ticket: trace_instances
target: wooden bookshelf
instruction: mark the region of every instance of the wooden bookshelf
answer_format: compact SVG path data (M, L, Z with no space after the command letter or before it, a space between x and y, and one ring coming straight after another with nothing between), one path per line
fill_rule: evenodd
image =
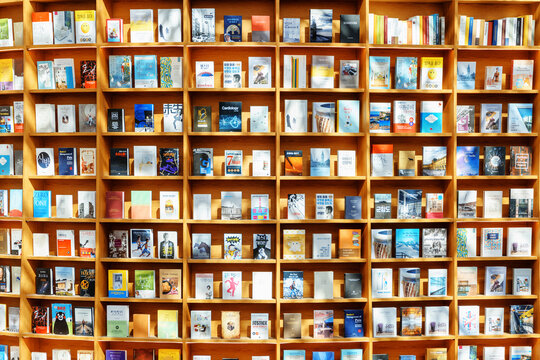
M540 359L540 320L535 319L533 335L509 335L509 319L506 313L504 335L459 336L458 331L458 305L479 305L483 307L528 304L540 308L540 251L539 240L540 190L540 91L540 46L458 46L459 15L489 19L532 14L536 20L536 44L540 42L540 1L536 0L346 0L342 1L244 0L224 3L212 0L161 0L149 3L114 0L0 0L1 16L24 22L24 46L0 48L0 58L21 58L24 63L24 90L0 91L0 106L24 99L25 133L2 134L5 143L13 143L16 150L24 149L24 176L0 177L3 189L22 188L25 192L23 217L0 219L0 227L23 229L23 256L0 256L0 263L22 266L21 295L0 293L1 302L21 308L20 333L0 332L0 344L20 346L20 359L29 359L32 351L46 351L49 359L53 348L70 348L73 359L77 350L93 350L95 360L104 360L107 349L125 349L132 360L132 350L143 347L180 349L183 360L191 360L193 355L211 355L213 360L229 357L250 360L252 355L269 355L271 360L280 360L285 349L305 349L308 360L312 351L333 351L339 360L341 349L363 348L365 360L385 352L393 360L400 354L413 354L422 360L428 347L447 347L449 359L456 359L459 345L494 346L498 346L533 345L533 359ZM108 56L146 54L183 57L183 89L112 89L108 82ZM312 101L360 100L360 133L285 133L283 116L285 99L308 99L310 110ZM440 56L444 58L443 90L374 90L368 88L369 56L391 56L392 78L396 56ZM369 103L395 100L440 100L444 102L443 133L369 133ZM372 326L372 307L401 306L445 305L450 307L450 331L448 336L374 337ZM527 145L533 148L532 176L456 176L456 146L471 145ZM394 259L371 259L371 229L444 227L448 230L448 256L443 258ZM532 257L458 258L455 239L458 227L492 227L532 226L533 230ZM368 43L368 13L402 18L437 13L446 16L446 45L384 45ZM475 105L477 124L480 103L501 102L506 120L508 102L534 102L533 133L523 134L502 134L458 134L455 129L456 105ZM395 150L415 150L418 159L423 146L446 146L448 151L446 176L370 177L370 145L392 143ZM109 269L150 269L173 268L182 270L182 298L178 300L133 298L119 299L107 297L107 273ZM31 16L34 11L83 10L97 10L97 44L32 45ZM428 268L448 269L448 296L404 298L396 297L384 299L371 297L371 268L390 267L396 269L420 266L424 285ZM512 187L534 187L534 218L457 219L457 190L495 190L503 190L503 215L508 214L508 189ZM109 176L109 148L154 145L181 149L181 175L172 177ZM533 268L532 296L479 296L457 296L457 266L479 266L479 287L483 286L484 266L521 267ZM110 230L137 228L178 231L179 259L108 259L106 237ZM179 310L179 339L106 337L106 305L119 303L130 305L130 313L150 313L152 333L156 334L157 309ZM31 306L63 302L95 307L94 336L66 336L31 333ZM97 133L35 133L35 103L74 104L97 103ZM71 176L36 176L35 147L96 147L98 151L97 177ZM182 8L182 43L130 43L129 9L134 8L153 8L156 28L158 8ZM96 270L96 297L36 295L34 279L36 267L65 265ZM79 60L97 60L97 89L37 90L36 61L74 57L76 80L80 84ZM72 194L76 200L78 190L96 190L96 219L33 218L31 193L35 190L51 190L53 200L55 194ZM32 256L32 233L49 232L52 250L57 229L96 230L96 258ZM243 101L243 131L238 133L193 133L191 127L193 105L211 105L216 110L218 101ZM444 194L444 219L396 219L396 194L398 188L415 188ZM214 300L194 300L194 273L213 272L219 281L222 269L243 271L243 300L221 300L221 288ZM131 205L128 194L131 189L153 190L153 219L105 219L105 191L126 191L126 215ZM310 147L330 147L333 163L331 177L284 176L284 150L304 150L304 170L308 170ZM271 177L252 177L250 166L245 166L242 177L223 176L223 152L228 149L243 149L245 155L253 149L271 149L272 162ZM216 9L216 43L191 43L191 8L212 7ZM309 89L311 55L331 55L335 56L335 89ZM333 8L333 42L329 44L309 43L309 9ZM306 54L308 89L283 89L283 55ZM272 87L268 89L247 88L246 69L249 56L268 56L272 58ZM508 89L510 65L512 59L535 59L534 90L518 91ZM282 260L281 234L284 229L306 229L306 260ZM358 259L337 259L337 236L340 228L362 229L362 257ZM243 190L243 221L219 220L219 193L223 190ZM195 147L214 147L215 177L191 176L191 153ZM162 133L161 103L182 103L184 107L183 133ZM282 270L304 270L304 300L282 299ZM190 339L190 310L212 310L212 340ZM160 190L180 191L181 220L162 220L157 215ZM137 103L154 103L156 133L134 133L133 106ZM334 309L334 339L313 339L313 313L314 309ZM272 300L251 299L251 273L260 269L273 272ZM339 60L360 59L359 89L338 89ZM360 14L360 44L340 44L339 14ZM364 309L364 338L343 338L343 309ZM241 60L244 68L243 89L222 89L222 61ZM334 299L313 299L313 271L334 270ZM191 260L191 233L212 232L214 240L211 260ZM229 232L243 232L244 260L222 260L222 234ZM268 105L270 118L270 133L249 133L247 123L250 105ZM199 89L194 87L194 61L215 61L215 89ZM221 310L241 311L241 339L221 340ZM249 194L269 193L271 221L249 221ZM457 61L477 61L476 90L458 90L456 82ZM333 258L329 260L310 259L312 233L332 233ZM251 233L272 233L272 260L251 260ZM335 220L314 220L314 198L316 193L333 193L335 197ZM251 15L269 15L271 19L271 43L251 43ZM243 16L243 43L223 43L223 15ZM352 177L337 177L336 150L357 150L357 175ZM483 90L484 65L502 65L506 76L506 89L497 91ZM192 220L192 194L212 193L212 220ZM249 315L260 312L269 313L269 340L249 339ZM306 220L287 220L287 193L306 193ZM373 193L393 193L392 219L373 219ZM343 299L343 273L362 272L362 299ZM283 313L302 313L302 339L283 338ZM281 43L284 17L301 18L301 43ZM107 18L124 18L124 44L106 43L105 22ZM107 133L107 108L125 108L126 133ZM362 195L362 220L344 220L344 195Z

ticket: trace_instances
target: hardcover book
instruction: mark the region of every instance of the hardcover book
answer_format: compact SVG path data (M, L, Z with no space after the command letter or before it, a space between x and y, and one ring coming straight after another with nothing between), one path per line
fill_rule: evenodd
M509 175L515 175L513 176L522 175L531 175L532 152L532 148L528 146L510 146L510 168Z
M398 133L402 132L409 133L414 133L416 130L416 101L407 101L395 100L393 106L394 106L393 121L393 130Z
M420 117L421 119L421 133L441 133L442 131L443 109L443 105L442 101L421 101Z
M443 296L447 296L447 269L428 269L428 296L434 296L432 297Z
M457 292L458 296L475 296L478 294L477 271L477 267L464 267L460 266L462 267L458 267L457 276Z
M392 337L397 336L397 309L394 307L380 307L372 309L373 328L372 331L374 337Z
M231 131L236 132L242 132L242 102L219 102L219 132L227 132Z
M360 20L360 16L355 14L340 14L340 43L359 43L359 34Z
M424 228L422 234L422 258L439 257L447 257L447 228Z
M396 229L395 256L397 258L418 258L420 255L420 233L418 228L408 229L404 228L402 229ZM380 238L384 236L384 233L377 232L377 236L373 239L374 241L381 240Z
M242 88L242 61L223 61L223 88Z
M182 42L182 13L181 9L177 8L171 9L158 9L158 42Z
M398 207L397 211L398 219L417 219L422 218L422 190L418 190L398 189Z
M508 106L507 133L531 133L532 129L533 121L533 103L509 103Z
M221 311L221 319L222 339L240 339L240 311Z
M196 73L196 88L214 88L214 61L195 61ZM197 9L192 9L195 10Z
M486 266L485 271L485 283L484 296L502 296L506 295L506 281L507 277L506 274L507 268L500 266Z
M479 176L479 160L480 156L479 151L479 146L457 146L456 154L457 176Z
M533 81L534 65L534 60L512 60L512 69L511 86L512 90L532 90Z
M480 114L481 124L481 128L480 126L481 133L500 133L502 128L502 104L481 104L481 110Z
M248 77L249 83L248 81L249 88L272 88L272 61L271 57L248 57Z
M393 294L392 291L393 286L392 275L392 269L386 268L372 268L372 298L391 298Z
M390 219L391 215L392 207L391 202L392 194L374 194L374 219Z
M303 271L283 271L283 299L303 299L303 281L304 277L303 275Z
M392 257L392 229L371 229L371 257L374 259L387 259Z
M109 55L109 88L132 88L132 61L130 55Z
M446 176L446 170L447 150L446 146L423 146L422 169L422 176Z
M331 102L312 102L312 132L323 133L335 133L335 103Z
M222 299L242 300L242 271L222 271Z
M192 8L192 42L216 42L215 31L215 8Z
M369 131L372 133L390 133L391 109L391 103L387 102L370 102L370 114Z
M252 31L252 42L270 42L270 16L266 15L254 15L251 17Z
M418 62L416 57L396 57L395 72L396 70L395 81L395 89L417 89L417 74Z
M401 307L401 336L420 336L422 333L422 307Z
M390 57L376 56L370 56L369 61L369 89L389 89L391 81L390 68Z
M283 260L300 260L305 259L305 230L283 229Z
M484 175L505 175L505 171L506 147L502 146L484 146Z
M160 57L160 88L182 88L183 84L183 57ZM159 9L160 11L165 9Z
M211 311L199 311L191 310L191 339L211 339Z
M372 144L371 163L371 176L375 177L384 176L393 176L393 144Z
M313 339L320 339L333 338L334 332L334 310L314 310L313 327Z
M485 71L484 90L501 90L502 88L503 66L485 66Z
M224 42L242 42L242 16L225 15L223 19L224 33L223 31L224 37Z
M283 34L282 41L285 43L300 43L300 18L283 18Z
M337 100L337 132L344 133L358 133L360 128L359 122L360 116L360 102L357 100Z
M332 42L332 21L333 13L332 9L310 9L310 26L309 28L310 42L317 42L328 43Z
M475 90L476 66L476 61L466 62L462 61L458 61L457 66L457 90Z
M475 257L477 253L476 248L477 250L477 233L476 228L458 228L456 233L457 249L457 257Z
M256 233L258 234L253 234L253 259L260 260L266 260L271 259L271 234Z
M340 60L339 88L351 88L355 89L359 87L359 60Z

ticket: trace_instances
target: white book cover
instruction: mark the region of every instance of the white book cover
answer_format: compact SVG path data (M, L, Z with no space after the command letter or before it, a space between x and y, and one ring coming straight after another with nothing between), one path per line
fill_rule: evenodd
M496 308L485 307L484 333L487 335L504 335L504 308L500 307Z
M72 133L76 132L76 118L75 105L57 105L57 111L58 133Z
M196 61L195 66L196 64L196 88L214 88L214 61Z
M211 220L211 194L193 194L193 220Z
M251 313L251 339L256 339L261 340L268 339L269 319L269 313Z
M325 88L329 89L334 88L334 56L324 56L312 55L311 74L311 88Z
M9 307L8 310L8 331L13 332L19 332L20 324L20 308L18 307ZM12 356L11 359L15 359ZM20 275L20 270L19 272L19 277ZM13 346L10 347L13 348Z
M416 101L395 100L393 103L394 112L393 113L393 129L408 129L410 128L415 129L416 117Z
M72 11L53 11L54 41L55 44L75 44L75 27L74 12Z
M425 306L425 336L448 336L449 332L449 306Z
M434 297L443 296L447 296L447 286L448 280L447 273L447 269L428 269L428 296Z
M250 132L269 132L269 119L268 106L250 106Z
M96 191L78 191L78 218L90 218L95 219L96 217L95 208L96 210Z
M41 13L41 19L38 21L32 21L33 45L52 45L54 40L53 33L53 24L52 13Z
M57 193L56 198L56 217L59 218L73 218L73 195L58 195Z
M333 292L333 285L334 271L314 271L314 299L334 299Z
M163 132L183 132L183 104L171 103L163 103ZM173 79L173 87L175 86Z
M52 133L56 132L56 128L55 105L53 104L35 104L35 110L36 118L35 131L38 133Z
M272 299L272 291L273 287L272 276L272 272L258 272L254 271L252 274L252 299L261 300L268 300Z
M334 217L334 194L316 194L316 198L315 200L316 204L315 213L315 218L324 220L333 219Z
M335 102L312 102L312 132L323 133L332 133L336 132L336 106Z
M96 158L97 153L96 148L80 148L79 153L80 175L85 176L96 176Z
M378 308L372 308L373 330L373 337L390 337L397 336L397 309L394 307L382 307Z
M54 176L55 174L54 148L36 148L36 174L39 176Z
M249 88L272 88L272 62L271 57L249 57L248 61L249 63L248 73L249 81Z
M242 300L242 271L222 271L222 299L227 300Z
M6 331L7 329L7 320L6 322L7 316L7 308L6 304L0 304L0 331Z
M513 268L513 280L512 295L531 295L532 273L532 268Z
M71 360L71 353L69 349L54 349L53 348L52 353L53 360Z
M502 257L503 233L503 228L482 228L481 254L482 257Z
M252 155L252 176L271 176L271 150L253 150Z
M283 88L306 88L306 55L284 55L283 74Z
M356 151L352 150L338 150L338 176L356 176Z
M178 233L175 231L157 231L158 244L157 242L158 250L158 258L163 259L178 259L177 245L178 247Z
M242 88L242 61L223 61L223 88Z
M172 9L158 9L158 42L182 42L182 14L181 9L177 8Z
M31 355L31 360L47 360L47 353L45 352L32 352Z
M506 291L507 275L506 277L507 268L503 266L485 266L485 273L484 277L485 281L484 296L502 296L506 295Z
M213 273L195 273L195 299L213 299Z
M134 166L134 176L157 176L157 146L134 146Z
M211 311L201 311L191 310L191 339L211 339L211 332L212 322Z
M130 9L130 19L131 27L130 31L131 35L131 43L137 43L154 42L153 14L153 9Z
M16 255L21 255L22 249L22 229L18 229L12 228L11 231L11 238L10 236L11 244L11 254Z
M376 269L372 269L372 298L391 298L393 295L392 291L393 285L392 268L378 268Z
M47 233L34 233L32 234L33 238L33 256L39 256L44 257L49 256L49 234Z
M307 121L308 113L307 109L308 101L306 100L293 100L285 99L285 132L307 132Z
M160 191L160 219L166 219L175 220L179 219L179 191Z
M331 233L313 233L312 256L313 259L331 259L331 255L332 235Z
M505 347L492 347L484 346L483 351L483 360L505 360Z
M503 191L484 191L483 208L483 218L502 218L502 209Z
M479 335L480 319L480 307L476 305L472 305L470 306L460 306L458 311L459 315L459 335L468 336L472 336Z
M532 250L532 227L508 227L507 230L507 256L531 256Z

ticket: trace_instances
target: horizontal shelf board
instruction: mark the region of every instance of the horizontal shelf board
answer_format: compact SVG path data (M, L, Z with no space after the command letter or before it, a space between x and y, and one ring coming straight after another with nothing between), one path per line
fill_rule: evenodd
M34 175L27 177L31 180L62 180L66 181L79 180L96 180L96 176L83 176L65 175L43 176Z
M513 90L509 89L499 90L490 90L480 89L476 89L474 90L457 90L457 94L480 94L478 95L485 94L494 95L501 94L499 95L520 94L538 94L539 90L535 89L531 90Z
M449 301L453 300L453 296L442 296L432 297L426 296L422 296L420 297L402 297L380 298L372 298L372 302L376 303L387 302L422 302L443 301Z
M29 136L34 137L96 137L96 133L89 133L91 132L85 133L78 132L70 133L60 133L56 132L50 133L43 133L33 132L29 134Z
M274 88L188 88L188 92L197 93L212 93L216 92L221 93L275 93L276 89Z
M508 222L536 222L540 219L537 217L533 217L535 218L458 218L457 217L456 222L460 223L471 222L495 222L499 223Z
M73 341L86 341L93 342L95 337L87 336L65 335L46 334L24 333L22 335L23 338L35 338L47 340Z
M212 137L215 136L244 136L267 137L275 137L277 133L273 132L188 132L188 136L199 136L197 137L204 136Z
M237 220L222 220L218 219L212 220L197 220L189 219L185 221L189 224L223 224L228 225L226 224L235 225L249 225L272 224L276 224L277 220L273 219L267 220L251 220L247 219Z
M0 298L20 298L21 295L19 294L10 293L4 292L0 292Z
M65 256L29 256L26 258L30 261L48 261L69 262L96 262L96 258L79 257L75 256L71 257Z
M190 264L252 264L256 265L265 264L274 264L278 261L275 259L264 260L248 259L233 259L235 260L227 259L189 259L186 261Z
M246 344L275 344L278 342L274 339L259 340L247 338L232 339L228 339L216 338L212 337L211 339L195 339L189 338L185 340L188 343L206 343L210 344L219 343Z
M21 256L19 255L11 255L4 254L0 255L0 260L20 260L21 258Z
M24 133L20 132L14 132L12 133L0 133L0 136L4 138L7 137L23 137L24 135ZM1 90L0 92L1 94Z
M537 180L539 176L535 175L520 175L522 176L516 175L490 176L484 175L480 175L482 176L457 176L457 180L483 180L481 181L490 180Z
M183 91L185 89L181 88L105 88L101 90L105 93L138 93L136 92L145 93L179 93Z
M98 44L99 48L105 48L103 49L112 48L159 48L166 47L177 48L181 48L184 46L183 42L160 42L138 43L111 43L107 42Z
M455 135L459 138L460 137L470 137L474 138L479 137L504 137L513 138L517 137L521 138L526 137L530 137L534 138L538 137L538 133L458 133Z
M26 219L27 222L43 222L62 223L96 223L96 219L82 218L37 218L31 217Z
M457 261L460 262L476 262L481 261L479 262L490 261L504 261L502 262L511 261L533 261L537 260L537 256L513 256L491 257L487 257L477 256L475 257L457 257Z
M102 178L105 180L111 180L132 181L134 180L139 181L161 181L166 180L170 181L173 180L177 181L181 181L183 180L183 176L136 176L130 175L132 176L103 176Z
M310 132L304 132L300 133L296 132L292 133L293 132L280 132L279 135L281 137L362 137L366 135L362 132L358 133L352 133L334 132L330 133Z
M368 47L370 49L382 49L405 50L444 50L446 51L453 50L454 46L452 45L423 45L401 44L369 44Z
M12 47L0 47L0 53L5 52L20 52L24 51L25 48L24 47L14 46ZM0 5L4 5L4 2L0 2Z
M323 93L327 94L338 93L362 93L366 90L363 88L279 88L279 91L285 93Z
M72 89L46 89L48 90L42 89L31 89L28 91L32 94L59 94L80 93L96 93L98 89L94 88L76 88Z
M425 262L429 263L436 262L451 262L453 258L451 257L444 257L440 258L399 258L377 259L371 259L371 263L418 263Z
M0 337L18 337L20 336L19 332L4 331L0 331Z
M237 300L229 299L202 299L188 298L186 303L195 304L251 304L275 304L277 299L268 299L262 300L246 298L241 299Z
M0 222L14 222L23 221L23 218L21 217L0 217Z
M279 222L283 224L358 224L363 223L361 224L367 223L367 219L310 219L298 220L280 219Z
M309 259L295 260L281 259L280 262L282 264L350 264L365 263L368 261L362 258L358 259L338 259L335 258L331 259Z
M458 335L458 339L461 340L466 340L489 339L498 340L501 339L516 339L523 338L528 339L535 338L533 339L540 338L540 334L515 334L505 333L503 334L496 334L488 335L484 334L476 335Z
M280 303L296 303L300 304L305 303L317 304L336 303L366 303L368 299L363 297L361 298L339 298L337 297L332 299L316 299L312 298L292 299L288 299L280 298Z
M484 295L468 296L457 296L457 300L460 301L479 301L502 300L535 300L539 297L536 295L512 295L508 294L510 295L498 296L488 296Z
M351 181L366 180L366 176L280 176L280 180L287 181L318 181L322 180L339 181Z
M156 297L158 298L136 298L134 297L122 298L100 297L99 300L103 302L120 302L125 303L123 302L132 303L182 303L182 299L181 298L177 299L163 298Z
M136 337L109 337L103 336L96 339L100 342L134 342L157 343L182 343L182 338L167 339L154 337L149 337L145 338L141 337L140 338Z
M25 92L22 90L0 90L0 95L21 95Z
M328 43L308 43L310 42L303 43L299 42L295 43L287 43L279 42L277 47L284 48L328 48L326 47L333 48L365 48L367 44L363 43L340 43L336 42Z
M370 341L368 337L352 337L348 338L336 336L330 338L319 339L315 339L312 337L303 337L300 339L290 339L280 338L280 344L286 344L307 343L337 343L344 342L348 343L353 342L366 342Z
M395 219L370 219L371 223L448 223L453 222L453 218L437 218L431 219L433 218L409 219L397 219L393 218Z
M153 137L183 137L183 133L179 132L104 132L101 134L105 137L119 137L132 136Z
M0 178L0 180L22 180L23 176L21 175L1 175ZM0 136L4 136L2 135L4 134L0 135Z
M476 45L472 46L466 45L459 45L456 50L472 50L470 51L479 50L491 50L498 51L502 50L504 51L527 50L531 51L532 50L539 50L540 46L482 46ZM491 0L487 2L482 2L488 4L493 2L497 3L497 0ZM463 0L459 0L460 3Z
M106 258L102 258L98 261L106 263L117 263L115 262L122 263L170 263L174 264L175 263L183 263L183 259L170 259L148 258L150 259L144 258L112 258L104 257Z
M395 94L450 94L452 93L452 89L440 89L436 90L418 89L369 89L368 91L371 93L377 94L381 93L382 94L386 94L390 93Z
M394 176L390 177L370 177L370 180L375 181L418 181L439 180L452 180L452 176Z
M100 221L102 223L146 223L150 224L155 223L161 223L180 224L182 223L182 219L171 220L169 219L126 219L128 218L120 219L115 219L101 218Z
M219 48L230 47L234 48L239 47L262 47L269 48L276 47L277 43L275 42L187 42L186 45L188 47L198 48L219 47Z
M98 46L94 43L90 44L82 44L79 43L75 44L61 44L39 45L29 45L25 48L30 51L35 50L51 50L68 49L72 50L81 49L96 49L97 47Z
M227 181L232 180L232 181L236 180L236 181L240 180L244 181L248 180L248 181L252 180L253 181L274 181L278 178L275 176L188 176L188 179L191 180L203 181L214 180Z
M66 301L90 302L92 302L96 299L94 297L72 296L51 295L33 294L28 294L27 293L26 298L30 299L45 300L57 301L61 302Z
M373 337L372 340L374 342L392 342L396 341L400 342L405 341L403 342L412 341L434 341L449 340L453 340L456 338L453 336L429 336L424 335L420 336L406 336L384 337Z
M393 132L387 133L371 133L370 131L369 136L372 137L416 137L441 138L445 138L452 137L452 133L450 132L438 133L416 133L418 132L410 133L397 133Z

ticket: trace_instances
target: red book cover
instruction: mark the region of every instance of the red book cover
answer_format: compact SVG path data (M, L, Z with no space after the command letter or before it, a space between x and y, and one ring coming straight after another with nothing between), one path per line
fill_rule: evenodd
M34 333L49 334L49 308L44 306L32 306L32 332Z
M429 16L422 16L423 20L423 44L425 45L429 45Z
M384 35L383 44L388 44L388 28L388 24L387 19L388 21L388 16L384 16Z
M487 45L490 46L492 45L493 33L493 22L491 21L489 21L488 28L488 40Z
M73 256L73 255L71 251L72 247L71 239L57 239L57 256Z
M256 15L252 16L252 31L270 31L270 17L268 16L254 16Z
M506 39L506 19L503 19L502 22L502 29L501 44L497 44L497 45L504 46L509 45L506 42L505 37Z
M81 88L96 88L96 60L82 60L80 64L81 78Z
M120 191L107 191L106 194L106 218L117 219L124 219L124 192Z

